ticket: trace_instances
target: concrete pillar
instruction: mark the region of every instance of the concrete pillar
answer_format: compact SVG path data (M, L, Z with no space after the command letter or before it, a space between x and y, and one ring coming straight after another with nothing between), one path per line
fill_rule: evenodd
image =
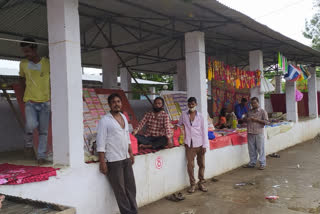
M149 96L150 99L153 100L158 96L155 95L156 91L156 88L154 87L150 87L149 90L151 94Z
M106 48L101 50L102 74L103 86L103 88L107 89L118 88L117 82L117 78L118 68L119 59L115 52L110 48Z
M261 77L263 77L263 52L260 50L256 50L254 51L250 51L249 54L249 66L251 71L254 71L258 69L261 71ZM250 90L250 97L256 97L259 99L260 107L264 109L265 109L264 98L264 93L261 93L260 88L261 87L256 87L251 89Z
M297 103L295 98L296 88L296 82L286 81L286 104L287 120L290 120L294 122L298 122L298 108Z
M131 76L127 69L127 68L122 67L124 68L120 68L120 85L122 90L127 91L131 91L132 87L131 82ZM132 93L128 93L126 94L129 100L130 98L131 100L132 94Z
M202 113L206 119L208 110L207 107L207 96L206 89L207 91L206 80L206 69L205 46L204 32L193 31L195 32L189 32L185 34L185 43L186 69L187 91L187 96L189 97L194 96L198 101L198 111Z
M81 57L79 19L78 6L78 0L47 0L47 9L50 63L51 75L51 96L52 118L53 154L53 160L55 164L69 165L72 167L77 167L84 164L83 136L82 81Z
M311 77L308 81L308 99L309 113L309 117L317 118L318 116L318 107L317 90L317 83L316 72L315 67L310 67L309 72L310 70L311 76Z
M276 75L275 78L275 93L277 94L281 94L282 92L282 81L281 83L282 76L280 75Z
M173 85L174 91L187 91L186 76L186 64L185 60L180 60L179 62L178 60L176 64L177 68L177 74L174 74L173 79Z

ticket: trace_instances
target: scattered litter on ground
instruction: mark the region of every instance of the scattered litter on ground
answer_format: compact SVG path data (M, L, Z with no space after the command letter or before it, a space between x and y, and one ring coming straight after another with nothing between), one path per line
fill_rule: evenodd
M266 196L265 199L267 199L269 202L274 203L278 198L279 200L279 196L271 195L273 196Z
M279 185L275 185L271 187L275 188L279 188L281 186Z
M288 180L285 180L285 183L288 183Z
M280 155L276 153L271 153L273 154L268 155L268 157L276 158L280 158Z
M166 199L171 201L178 202L184 200L185 198L181 192L177 193L175 193L171 195L166 197Z
M297 168L300 168L300 164L297 164Z
M219 180L215 178L212 178L211 181L216 182L220 181Z
M240 188L246 186L252 186L256 184L253 182L240 182L242 183L238 183L233 186L236 188Z
M194 210L187 210L189 211L185 211L179 214L196 214L196 211Z

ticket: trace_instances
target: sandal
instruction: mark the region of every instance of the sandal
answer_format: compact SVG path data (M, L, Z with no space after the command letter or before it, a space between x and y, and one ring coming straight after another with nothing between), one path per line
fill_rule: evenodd
M175 193L171 195L166 197L166 199L174 202L178 202L184 200L185 198L180 191L178 194L175 194Z
M275 158L280 158L280 155L276 153L273 153L267 156Z
M190 187L187 192L190 193L194 193L196 189L195 185L194 185L190 186Z
M248 164L241 167L245 168L255 168L255 166L253 165Z
M201 190L203 192L208 192L207 186L206 188L204 184L198 184L199 190Z
M185 198L181 192L180 191L177 195L176 193L176 198L180 200L178 201L185 200Z

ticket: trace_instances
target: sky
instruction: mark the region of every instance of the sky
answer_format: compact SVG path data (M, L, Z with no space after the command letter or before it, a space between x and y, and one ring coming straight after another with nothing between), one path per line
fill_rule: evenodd
M217 0L231 8L243 13L261 23L266 25L276 31L288 37L298 41L306 45L310 46L312 41L307 39L301 34L304 30L305 24L305 20L311 18L314 12L313 7L313 0Z
M298 41L306 45L310 46L311 42L307 39L303 37L302 33L304 29L305 24L305 20L311 18L314 12L313 7L313 0L217 0L220 2L236 10L245 14L259 22L266 25L274 30L279 32L284 35L288 37ZM20 65L16 62L0 60L0 68L2 67L18 69ZM87 74L101 72L101 69L91 69L85 68L84 70Z

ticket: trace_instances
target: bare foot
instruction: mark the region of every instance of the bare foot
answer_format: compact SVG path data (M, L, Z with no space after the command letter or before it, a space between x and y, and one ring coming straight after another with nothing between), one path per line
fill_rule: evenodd
M4 195L0 195L0 210L2 206L2 202L4 201L5 197Z

